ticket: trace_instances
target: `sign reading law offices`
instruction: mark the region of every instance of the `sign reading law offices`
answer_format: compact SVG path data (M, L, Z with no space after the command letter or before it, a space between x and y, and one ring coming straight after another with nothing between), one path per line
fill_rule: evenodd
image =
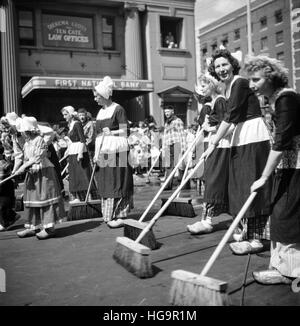
M90 48L94 48L93 31L93 19L87 17L69 16L46 14L42 14L42 21L43 43L45 46L58 47L67 47Z

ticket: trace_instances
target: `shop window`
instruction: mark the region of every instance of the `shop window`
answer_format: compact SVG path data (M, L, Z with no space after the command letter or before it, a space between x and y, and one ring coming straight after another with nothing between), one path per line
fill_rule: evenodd
M261 50L265 50L268 49L268 38L267 37L263 37L262 39L261 37Z
M267 17L265 16L261 18L260 21L260 29L264 29L267 28Z
M115 20L113 16L103 16L102 19L102 39L103 49L106 50L115 50Z
M239 40L240 38L240 29L235 29L234 32L234 40Z
M283 61L284 61L284 52L279 52L279 54L278 52L276 56L278 60Z
M167 17L160 17L160 21L161 37L162 37L161 42L161 46L165 48L182 48L182 25L183 19L179 18Z
M284 43L284 38L283 31L279 31L281 32L277 32L276 35L276 44L280 44Z
M20 45L25 45L34 46L35 44L35 39L34 30L35 32L34 23L34 18L33 11L29 10L19 10L18 13L18 21L19 41Z
M275 13L275 23L277 24L282 22L283 20L282 10L277 10Z

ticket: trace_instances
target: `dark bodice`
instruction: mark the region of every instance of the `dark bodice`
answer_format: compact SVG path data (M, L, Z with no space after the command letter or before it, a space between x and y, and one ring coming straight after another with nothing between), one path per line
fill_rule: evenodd
M259 101L257 97L251 89L250 89L248 80L243 78L237 78L233 83L229 97L227 100L227 112L224 120L229 123L237 124L241 122L262 116Z
M69 131L68 136L72 142L80 142L85 143L86 139L85 141L84 131L82 125L79 121L76 121L74 124L73 129Z
M276 125L275 141L273 145L273 149L278 151L282 151L292 149L293 139L295 136L300 135L300 95L295 93L296 92L288 91L281 94L275 103L275 127Z

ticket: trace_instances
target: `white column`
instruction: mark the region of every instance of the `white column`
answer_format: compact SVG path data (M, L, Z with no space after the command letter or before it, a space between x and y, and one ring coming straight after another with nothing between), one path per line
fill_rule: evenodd
M143 65L142 46L141 27L140 20L140 16L139 12L145 10L145 5L140 5L135 3L129 2L125 2L124 6L125 10L125 15L126 19L125 26L125 66L126 71L125 75L126 79L130 79L135 80L143 79ZM130 120L144 120L144 100L143 96L138 96L129 102L129 116Z
M126 78L131 79L143 79L143 69L142 46L141 30L139 12L140 11L144 10L144 6L126 2L124 6L125 10L126 17L125 34L125 56L126 74Z
M15 19L14 4L12 0L5 0L1 6L1 46L2 68L2 74L4 114L5 113L14 111L18 113L20 109L20 87L19 78L17 70L17 58L18 54L16 51L16 32Z

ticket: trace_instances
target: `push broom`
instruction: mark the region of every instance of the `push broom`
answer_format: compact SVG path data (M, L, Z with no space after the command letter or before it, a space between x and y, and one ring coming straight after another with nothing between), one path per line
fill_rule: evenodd
M94 176L97 164L98 163L95 163L93 169L92 174L90 179L86 196L84 201L82 202L71 203L70 205L70 209L68 213L68 221L76 220L81 219L86 219L100 217L102 216L101 207L101 199L91 200L89 200L89 196L92 184L94 180ZM106 136L103 135L99 148L99 154L100 152L103 144L104 138Z
M173 280L170 292L170 303L174 305L183 306L224 306L230 304L229 298L226 292L227 288L227 283L220 280L208 277L206 275L209 271L230 237L248 209L258 192L252 192L220 242L200 274L198 274L182 270L176 270L172 272L171 277L175 280Z
M187 156L188 154L200 140L203 136L203 132L199 127L195 138L187 150L183 155L178 161L178 162L167 178L146 209L138 221L133 219L124 219L124 237L126 237L134 240L138 237L141 232L147 225L147 223L143 222L147 215L150 210L165 188L169 182L176 172L180 165ZM150 248L151 249L155 249L159 246L155 238L153 231L149 229L148 234L143 238L141 243Z
M99 199L93 200L89 200L89 196L96 168L96 164L95 162L93 169L86 196L84 201L75 203L70 203L70 209L68 213L68 221L83 219L89 219L93 218L100 217L102 216L101 209L101 200Z
M188 197L189 198L184 198L180 197L180 191L174 200L173 200L164 212L164 215L182 216L185 217L194 217L196 216L192 203L192 198ZM192 156L190 156L187 162L181 182L181 184L184 180L187 174L191 160L192 160ZM162 198L162 205L166 202L167 198Z
M115 260L117 262L135 275L140 278L147 278L153 276L153 271L152 267L150 254L152 249L140 243L144 237L145 237L156 222L160 218L164 211L181 190L187 182L194 174L199 167L203 163L204 159L200 159L196 165L180 185L174 192L167 201L160 209L145 227L135 240L133 240L127 237L117 237L116 241L117 245L113 257Z

